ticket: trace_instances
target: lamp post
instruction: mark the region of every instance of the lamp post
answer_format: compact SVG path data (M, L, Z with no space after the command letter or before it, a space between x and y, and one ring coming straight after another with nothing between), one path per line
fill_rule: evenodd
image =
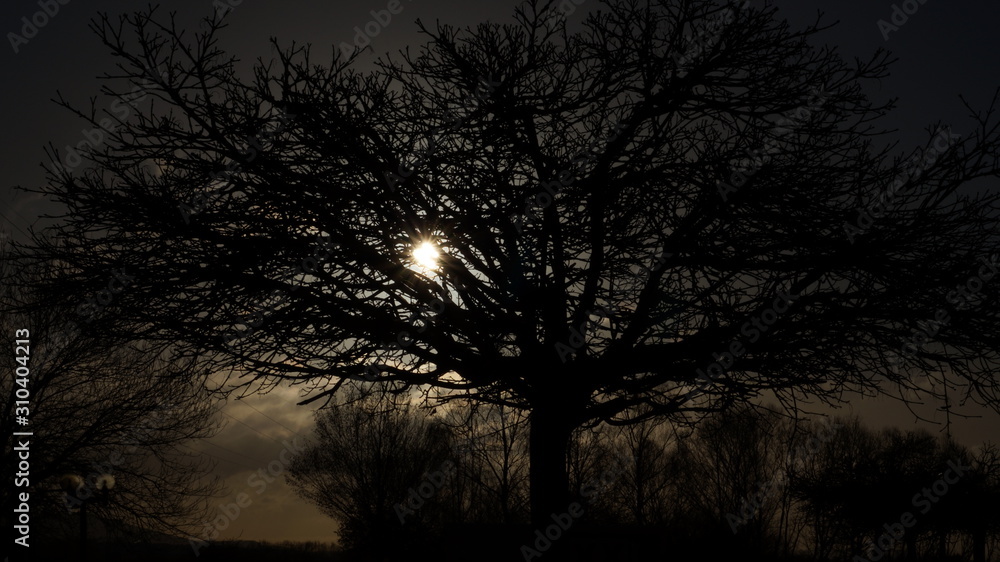
M107 502L110 490L115 486L115 478L109 474L101 474L94 476L93 486L88 486L83 477L77 474L70 473L63 476L59 482L68 497L74 497L79 502L80 526L80 560L88 561L87 540L87 506L89 502L94 501Z

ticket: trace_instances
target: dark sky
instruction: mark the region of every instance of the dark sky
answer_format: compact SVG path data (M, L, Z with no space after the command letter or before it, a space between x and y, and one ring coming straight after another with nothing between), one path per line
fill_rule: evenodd
M877 99L899 96L898 109L884 124L897 129L904 148L920 141L923 128L940 121L964 136L973 128L957 96L962 92L974 106L982 108L1000 82L1000 56L994 27L1000 19L1000 3L990 0L895 2L920 8L885 39L877 21L893 17L893 0L782 0L774 2L794 27L800 27L824 10L825 21L841 23L821 36L819 41L839 46L844 57L867 57L878 48L888 48L898 59L891 76L870 91ZM2 162L5 182L0 194L1 231L19 238L50 205L12 189L14 185L33 186L44 182L42 146L49 141L60 147L81 141L84 124L50 102L57 90L80 105L99 93L96 75L113 70L114 62L88 28L89 19L102 9L117 14L125 2L75 0L64 5L15 53L9 39L3 47L5 130L2 139ZM279 478L260 494L248 485L248 476L277 459L284 439L307 434L311 411L294 405L298 394L290 390L231 404L225 410L229 427L203 450L216 458L233 494L226 501L249 489L254 502L222 536L277 540L332 540L333 523L293 496ZM269 35L283 42L313 43L316 55L329 53L329 48L354 39L354 26L364 26L372 17L369 11L385 9L388 0L365 0L353 2L244 0L231 13L222 46L245 61L270 56ZM516 1L465 2L430 0L401 0L403 9L375 39L374 48L381 53L420 43L414 20L418 18L431 25L436 19L463 27L486 20L509 21ZM845 413L862 413L873 423L911 427L914 419L901 407L882 400L855 401ZM981 419L955 423L955 436L972 446L995 436L1000 418L993 413ZM30 19L41 9L36 1L6 0L0 10L5 33L21 33L23 16ZM164 1L163 10L177 11L180 21L192 24L213 10L211 0ZM585 0L569 22L579 22L584 11L599 7L598 0ZM97 99L98 108L108 107L109 100ZM376 56L365 54L364 65Z

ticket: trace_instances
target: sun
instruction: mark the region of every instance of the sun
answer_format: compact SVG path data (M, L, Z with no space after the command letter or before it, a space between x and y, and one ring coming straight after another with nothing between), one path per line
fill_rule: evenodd
M426 270L432 270L436 269L440 255L439 251L433 243L425 241L418 245L412 252L412 256L417 265Z

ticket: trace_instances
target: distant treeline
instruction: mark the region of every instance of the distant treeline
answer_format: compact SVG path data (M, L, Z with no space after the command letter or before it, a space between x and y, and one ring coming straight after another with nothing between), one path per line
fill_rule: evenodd
M342 544L358 552L393 550L393 546L451 545L495 551L497 537L507 537L520 552L520 559L530 559L607 534L639 544L643 554L734 554L742 560L788 558L823 560L937 559L953 556L978 560L990 558L998 543L996 506L1000 475L1000 453L989 443L973 452L949 439L920 430L870 429L855 418L794 419L767 408L739 408L686 425L651 422L619 427L604 425L576 432L568 457L571 490L580 508L569 514L552 514L557 529L531 529L528 508L528 417L522 412L501 406L453 403L432 413L409 404L406 398L373 391L319 412L313 444L290 469L292 487L340 523Z

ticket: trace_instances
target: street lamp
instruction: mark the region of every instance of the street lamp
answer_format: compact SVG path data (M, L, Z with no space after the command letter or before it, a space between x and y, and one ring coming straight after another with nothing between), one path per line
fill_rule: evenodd
M89 502L94 501L107 502L110 491L115 486L115 478L109 474L91 475L94 479L92 486L88 486L83 477L77 474L70 473L63 476L59 482L68 497L74 497L79 502L80 524L80 560L84 561L88 560L87 549L87 522L86 509Z

